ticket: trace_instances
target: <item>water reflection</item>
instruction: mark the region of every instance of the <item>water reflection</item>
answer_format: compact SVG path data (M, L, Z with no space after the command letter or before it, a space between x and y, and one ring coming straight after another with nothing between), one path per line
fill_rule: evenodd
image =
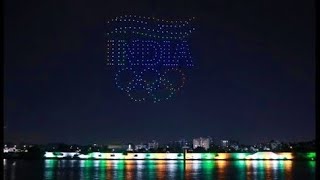
M265 161L261 160L245 161L227 161L223 160L211 161L185 161L187 162L173 160L167 161L157 160L159 161L149 160L107 160L103 161L93 160L81 160L77 167L76 163L70 160L68 164L65 160L45 160L45 179L56 179L56 176L62 176L59 169L63 169L69 166L72 170L76 169L80 169L80 179L161 179L193 179L197 178L212 179L224 179L227 177L233 177L241 179L267 179L275 178L286 179L292 179L292 172L293 161L288 161L269 160ZM305 162L309 165L309 169L315 169L315 161L310 162ZM68 177L73 178L74 171L70 171ZM314 170L310 170L311 174L314 174Z
M234 168L237 169L237 172L239 179L245 179L246 175L246 161L242 160L238 160L240 161L234 161L236 162L232 164L234 164Z
M202 163L201 166L203 170L202 171L204 174L205 179L212 179L212 177L215 177L214 170L216 164L209 160L210 161L204 161L200 163Z
M126 172L125 176L127 180L133 180L134 178L134 172L135 164L133 163L136 163L132 160L127 160L125 164L125 172Z
M315 179L315 161L302 161L280 160L255 160L249 161L244 160L234 161L218 160L214 161L210 160L189 160L185 161L179 160L172 160L168 161L154 160L48 160L32 162L17 160L4 160L4 179L25 179L27 173L34 173L33 177L40 177L37 179L44 179L48 180L59 179L79 179L83 180L106 179L126 179L130 180L139 179ZM35 166L43 168L33 169ZM29 171L22 171L27 168ZM36 165L31 163L37 163Z
M215 162L216 164L217 170L216 168L217 175L217 179L224 179L224 178L226 175L229 167L228 166L230 165L230 161L223 160L219 160Z

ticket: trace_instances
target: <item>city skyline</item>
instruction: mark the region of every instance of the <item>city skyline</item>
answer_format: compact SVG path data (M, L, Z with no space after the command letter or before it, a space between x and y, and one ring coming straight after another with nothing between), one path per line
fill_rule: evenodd
M94 141L87 143L68 142L60 141L62 142L55 141L49 142L37 143L25 141L4 141L4 144L17 144L21 145L23 144L38 145L59 144L80 145L104 145L102 146L109 145L128 145L130 144L135 146L139 146L143 145L148 146L153 143L159 144L156 146L164 146L166 145L179 143L180 144L187 144L190 146L194 147L194 140L203 139L208 139L210 145L213 145L226 146L233 143L240 145L250 146L262 144L274 142L279 142L288 144L293 143L300 143L313 142L316 140L315 138L302 141L285 141L277 139L271 139L249 143L242 142L236 139L228 138L230 139L224 138L220 138L208 136L195 136L197 137L187 138L183 138L164 141L159 141L156 139L142 139L135 141L130 140L112 141L104 141L100 142Z
M313 4L309 2L277 2L276 7L274 2L240 2L234 1L232 5L223 1L216 1L212 4L189 1L140 1L134 2L126 0L85 2L80 0L76 5L70 2L26 2L15 0L5 2L4 13L4 141L39 143L57 142L89 144L94 143L125 141L128 139L135 142L145 138L157 140L163 142L183 138L189 139L206 135L223 139L236 139L246 144L271 140L290 141L306 141L315 139L315 60L314 49L315 29ZM189 40L195 66L188 74L186 86L167 101L156 103L150 102L136 103L129 100L114 84L114 76L107 66L106 35L108 27L107 20L126 14L133 14L171 20L195 17L194 25L196 28Z

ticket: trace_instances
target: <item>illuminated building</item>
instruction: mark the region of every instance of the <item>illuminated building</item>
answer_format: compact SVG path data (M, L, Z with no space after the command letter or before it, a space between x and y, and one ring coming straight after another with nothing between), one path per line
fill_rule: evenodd
M196 149L198 147L202 147L206 150L209 149L210 145L210 138L204 138L200 137L200 138L193 139L193 149Z
M129 145L128 143L128 146L127 151L133 151L133 149L134 145L130 143Z
M221 140L221 145L224 149L225 148L229 146L229 141L227 140Z

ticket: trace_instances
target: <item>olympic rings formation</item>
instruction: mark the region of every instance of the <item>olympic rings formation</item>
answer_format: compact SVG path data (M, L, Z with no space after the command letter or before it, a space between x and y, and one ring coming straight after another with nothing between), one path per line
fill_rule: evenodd
M163 100L167 100L173 96L176 92L180 91L185 84L186 77L182 70L177 68L167 68L160 71L154 68L147 67L142 69L142 70L129 67L124 67L126 68L119 69L115 76L116 86L121 90L127 93L128 97L132 100L136 102L141 102L146 101L149 99L153 100L154 103L159 102ZM176 78L169 77L171 75L175 76Z

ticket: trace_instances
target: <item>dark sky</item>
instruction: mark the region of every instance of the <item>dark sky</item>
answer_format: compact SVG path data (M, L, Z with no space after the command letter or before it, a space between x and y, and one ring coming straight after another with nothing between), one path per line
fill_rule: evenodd
M246 0L174 1L169 0L147 1L117 0L82 1L58 0L6 0L4 10L4 119L6 124L5 137L8 141L24 141L38 143L56 142L77 143L100 143L137 142L154 139L164 141L205 136L238 140L243 143L252 143L274 139L289 141L311 140L315 138L315 30L313 1L271 0L258 1ZM105 65L106 57L106 41L105 37L107 20L125 14L132 14L150 16L173 20L181 18L196 17L195 25L196 31L191 35L190 44L196 67L188 75L188 80L184 89L171 100L161 103L134 103L115 87L112 74Z

